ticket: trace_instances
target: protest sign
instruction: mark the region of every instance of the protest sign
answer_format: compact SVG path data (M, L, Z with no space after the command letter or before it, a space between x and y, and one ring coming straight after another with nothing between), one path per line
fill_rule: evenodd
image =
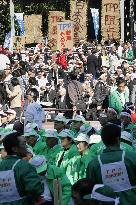
M102 0L102 8L101 25L102 25L101 27L102 37L106 40L113 38L115 39L119 39L120 37L120 0L112 0L112 2L109 0Z
M61 11L51 11L49 12L48 23L49 21L48 26L48 43L49 47L53 50L57 50L57 22L60 22L64 20L65 18L65 13Z
M66 48L71 49L73 48L73 23L70 21L65 21L63 22L58 22L57 25L57 49L61 51L62 51Z
M86 39L87 35L87 3L86 1L76 0L71 0L70 3L71 21L73 21L74 33L74 42L78 42L83 39Z

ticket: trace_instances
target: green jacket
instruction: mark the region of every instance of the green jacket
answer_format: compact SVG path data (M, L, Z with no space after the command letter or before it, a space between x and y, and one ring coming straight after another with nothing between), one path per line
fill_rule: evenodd
M98 143L91 146L90 150L90 154L91 160L96 156L102 154L104 149L106 148L106 147L102 141ZM132 152L135 152L135 148L134 148L131 146L123 142L121 142L120 145L121 150Z
M33 148L33 152L37 155L46 155L47 151L47 146L45 142L44 142L42 138L40 138L36 143L34 147Z
M68 178L67 177L60 168L55 166L56 165L49 165L47 171L47 176L48 182L47 180L49 188L52 194L54 195L53 186L53 181L54 179L58 179L60 182L62 189L62 204L64 205L68 205L69 202L71 197L71 184Z
M127 56L128 64L130 64L131 65L133 61L134 57L134 54L132 49L128 49Z
M120 93L116 90L114 91L111 93L110 92L109 99L109 107L111 107L115 109L120 113L123 109L123 105L121 100ZM124 93L125 97L125 101L128 102L129 102L129 93L127 92Z
M85 178L86 178L86 170L88 165L90 161L90 151L88 148L82 156L79 154L71 159L68 164L66 172L66 174L70 181L72 185L80 179Z
M136 153L132 152L127 152L126 150L125 155L125 160L124 160L127 170L129 179L132 186L136 186ZM98 161L98 157L95 157L89 164L87 170L87 178L90 178L93 184L103 184L100 166ZM121 151L118 147L114 147L109 149L110 148L105 149L103 153L100 155L102 163L107 164L105 163L110 163L118 161L121 161L122 155L122 149ZM135 205L136 201L136 189L131 189L131 190L120 192L118 194L120 198L120 201L121 205Z
M49 149L48 147L47 151L47 155L46 158L48 162L49 163L53 165L54 164L55 166L56 158L57 154L58 155L61 150L62 152L62 148L61 145L57 144L59 145L55 145L53 148Z
M67 166L69 162L69 160L78 154L77 146L74 144L69 148L70 149L64 150L64 147L63 150L59 152L56 158L56 166L57 166L63 169L65 174L66 172ZM59 164L59 163L60 159L61 161L61 164ZM62 155L63 157L62 161L61 159Z
M35 204L35 200L43 193L44 189L43 185L41 182L40 178L37 174L36 169L30 164L27 161L23 160L22 160L15 166L14 170L15 174L15 178L17 189L21 197L28 196L30 196L28 200L27 198L21 200L10 203L0 203L0 205L33 205ZM5 159L0 162L0 171L4 171L11 170L14 163L20 158L16 156L7 156Z

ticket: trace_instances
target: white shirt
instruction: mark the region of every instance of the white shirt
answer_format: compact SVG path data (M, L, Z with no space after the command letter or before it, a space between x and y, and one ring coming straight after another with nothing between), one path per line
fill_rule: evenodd
M42 76L42 78L37 78L39 77L36 78L38 82L38 85L41 89L41 87L45 87L48 82L47 79Z

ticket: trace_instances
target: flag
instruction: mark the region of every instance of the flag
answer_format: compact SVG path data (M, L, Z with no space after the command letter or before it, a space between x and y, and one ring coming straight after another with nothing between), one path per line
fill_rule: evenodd
M11 46L11 32L7 33L5 37L4 46L2 47L7 48L9 49Z
M25 35L24 22L23 13L15 13L16 20L18 24L19 28L19 36L24 36Z
M99 29L99 9L91 8L90 9L92 14L94 26L95 34L97 40Z
M9 50L12 51L13 51L13 41L15 34L14 21L14 4L12 0L10 0L10 10L11 24L11 31L10 44Z

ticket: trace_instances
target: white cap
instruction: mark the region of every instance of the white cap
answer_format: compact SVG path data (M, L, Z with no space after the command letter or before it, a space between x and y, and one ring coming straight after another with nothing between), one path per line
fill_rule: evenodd
M25 132L31 132L33 128L34 129L39 127L38 126L36 123L28 123L27 125L26 123L25 129L24 127Z
M61 116L60 114L56 116L54 120L60 122L64 122L64 124L66 119L62 114Z
M121 133L121 139L123 139L132 143L133 141L133 137L129 132L125 131L124 131L122 132Z
M95 144L100 142L101 140L101 136L99 135L94 134L90 136L90 139L89 144Z
M82 122L84 123L85 122L85 118L84 117L80 115L76 115L76 116L73 120L73 121Z
M28 132L26 132L24 133L24 137L28 137L32 136L39 137L39 136L36 131L32 130Z
M68 129L65 129L61 131L58 136L61 138L69 137L73 139L74 138L74 134L73 131L72 131Z
M45 135L46 135L47 138L58 138L58 133L56 129L51 129L47 130Z
M92 127L88 122L87 124L83 124L80 128L80 132L82 133L86 133L87 134L91 129L92 131Z
M85 142L89 144L89 137L85 134L81 133L77 136L78 137L74 139L75 141L80 142Z

